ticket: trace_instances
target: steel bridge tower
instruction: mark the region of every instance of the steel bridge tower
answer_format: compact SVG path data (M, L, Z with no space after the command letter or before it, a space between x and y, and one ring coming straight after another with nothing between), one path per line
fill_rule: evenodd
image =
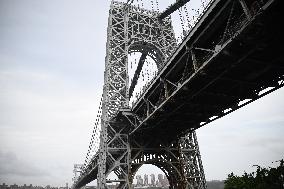
M161 138L155 138L150 141L137 141L128 134L133 130L132 118L139 120L140 118L133 114L129 105L129 101L136 83L142 67L145 60L146 56L150 56L155 62L159 71L162 69L167 59L177 47L176 41L171 23L171 19L167 17L162 20L158 18L159 12L148 10L118 2L112 1L109 12L107 35L105 66L102 107L101 128L99 153L98 164L98 188L103 189L108 188L107 183L112 181L107 180L108 175L113 172L117 175L119 184L117 188L132 188L132 181L137 170L144 164L151 164L157 166L164 172L168 179L170 184L170 188L177 188L200 189L206 188L206 184L198 145L196 135L194 131L171 141ZM135 75L132 83L129 83L128 68L128 54L132 52L142 52ZM123 108L123 119L118 119L118 114Z

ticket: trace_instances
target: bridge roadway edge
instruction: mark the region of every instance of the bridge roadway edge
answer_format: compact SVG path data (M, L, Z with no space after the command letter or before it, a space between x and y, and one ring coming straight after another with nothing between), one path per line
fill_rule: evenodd
M249 103L269 93L269 91L261 95L257 93L268 87L272 87L271 92L283 86L280 82L283 81L284 70L283 61L283 47L280 47L284 40L283 29L279 25L283 16L281 9L282 6L280 1L273 1L267 9L255 16L252 20L247 23L245 27L228 42L203 65L200 66L199 70L184 82L179 83L175 82L176 90L166 99L156 107L154 111L139 124L131 134L134 137L139 137L139 129L143 134L143 138L148 135L144 132L148 129L151 130L149 135L153 137L165 136L167 132L174 135L175 131L164 129L169 125L183 125L179 123L168 123L168 120L176 119L177 114L179 114L186 119L181 118L185 128L193 125L190 129L196 129L206 124L199 125L200 121L207 123L212 122L208 119L213 116L221 117L227 114L221 111L229 108L233 108L228 113L237 110L236 104L243 99L250 99ZM216 107L215 112L205 116L206 118L198 119L194 125L186 122L188 116L183 115L186 112L191 112L179 106L177 109L183 109L178 112L172 117L168 117L174 110L173 104L185 103L186 98L179 99L174 97L176 95L193 98L192 94L187 93L190 89L190 84L194 86L194 80L200 80L199 85L195 84L196 89L203 83L203 89L199 88L199 90L204 90L209 87L208 83L214 88L212 84L218 82L228 86L243 85L238 88L246 87L250 90L245 94L238 94L235 90L229 93L217 91L220 93L215 93L215 95L220 97L215 101L221 103L226 100L224 97L233 98L233 102L227 104L223 107ZM133 109L133 112L141 116L141 107L145 107L146 101L152 94L154 90L158 91L157 86L161 85L161 81L166 80L167 74L167 70L163 71L148 90L144 94ZM160 124L159 129L155 130L149 128L151 124L154 124L155 120L161 120L161 117L166 118L165 124ZM213 66L219 65L224 67L227 62L236 62L227 65L226 72L221 75L218 70L214 70ZM182 55L177 55L177 57L186 57L186 44L180 51ZM252 79L242 79L246 73L248 78L250 74L258 74ZM261 32L256 36L256 30L265 30L267 33ZM242 51L235 54L228 55L231 51ZM162 131L161 135L152 136L152 133L161 133L157 131ZM177 64L182 64L181 61L185 62L185 58L182 58ZM175 74L181 74L181 72L170 70ZM205 102L209 95L206 98L198 100ZM213 74L205 73L210 69ZM246 103L239 106L239 108L247 104ZM243 54L242 58L238 59L241 54ZM189 131L181 132L181 135ZM212 91L207 91L213 95ZM188 47L193 44L187 44ZM167 67L174 67L175 65ZM216 116L216 110L218 113Z
M234 37L231 44L226 44L206 65L200 66L194 78L188 78L181 83L176 82L176 88L166 100L167 104L160 105L155 113L150 116L153 116L144 123L140 125L135 125L136 131L131 133L131 137L147 141L147 137L154 138L165 136L171 141L192 129L196 129L200 127L200 122L208 123L212 121L207 119L217 115L216 112L220 114L217 118L224 116L224 109L232 108L231 112L235 110L236 102L240 102L240 98L251 98L251 102L263 96L256 94L261 89L269 87L273 87L273 89L264 94L264 95L283 86L283 82L284 68L283 47L280 46L284 41L284 30L276 26L281 23L281 17L283 17L283 2L275 0L271 0L267 9L255 16L247 25L241 33ZM174 75L180 73L182 68L170 70L165 69L159 76L132 110L133 114L141 115L141 109L142 105L148 97L150 90L162 84L161 80L169 78L174 80L169 72L172 71ZM82 183L88 183L96 178L98 168L94 167L77 185L79 187L85 185ZM181 57L180 62L187 62L186 58L187 48L192 46L187 38L187 44L182 47L177 57ZM264 34L255 35L255 29L259 30L259 28L265 29L271 36L267 36L266 40L260 40L260 36ZM249 61L240 60L238 56L232 53L235 49L242 51L243 58ZM192 87L197 87L195 94L202 89L202 92L197 93L205 96L199 98L194 94L189 92ZM227 71L226 73L220 74L220 70L214 68L215 65L225 66ZM204 114L204 117L197 116L195 123L187 122L189 116L194 116ZM169 114L173 109L173 103L182 103L182 107L175 107L175 114ZM163 122L151 127L151 123L155 123L155 119L163 119L168 118ZM208 103L205 99L212 98L214 102L222 103L222 106ZM226 62L231 62L230 59L234 59L235 65L226 68ZM232 87L228 91L221 93L218 89L223 89L227 87ZM250 75L253 69L256 69L259 73L255 76ZM179 122L170 122L173 118L182 120ZM246 90L250 91L246 93L236 92L239 90ZM195 112L196 106L201 106L201 110ZM253 47L251 51L247 51L244 47ZM200 83L189 83L200 79ZM250 38L242 37L245 32ZM123 116L124 109L117 115ZM242 43L247 43L247 46L238 46ZM239 70L243 74L237 77ZM210 74L205 74L209 71L213 72ZM270 55L265 57L265 52ZM192 100L198 102L193 104ZM252 76L254 79L247 79ZM206 86L209 80L210 85ZM173 136L166 136L171 133ZM262 26L263 22L267 25ZM175 128L179 125L180 129ZM256 58L261 54L260 58ZM181 117L176 116L181 114ZM164 128L169 127L169 129Z

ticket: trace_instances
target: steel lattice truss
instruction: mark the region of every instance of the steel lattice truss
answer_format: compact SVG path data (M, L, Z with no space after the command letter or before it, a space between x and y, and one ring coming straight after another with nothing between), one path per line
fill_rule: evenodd
M72 179L73 182L75 182L79 179L78 178L82 172L83 168L83 165L81 164L74 164L74 168L73 171L74 177Z
M283 63L284 59L280 44L284 41L283 35L284 31L278 25L281 21L283 1L277 0L265 0L254 2L242 0L215 0L208 8L191 29L187 31L182 43L178 46L173 32L171 20L167 15L179 6L183 6L186 0L173 5L163 14L112 1L109 18L104 87L102 105L100 145L99 151L92 157L75 184L76 189L97 178L99 188L107 189L107 182L114 182L106 179L112 171L117 175L119 184L117 188L130 188L135 174L143 164L153 164L165 172L170 184L170 188L187 188L196 189L206 188L205 179L195 132L196 129L240 108L283 86L284 86L284 70ZM155 62L159 71L158 75L146 88L133 106L129 108L129 100L136 84L139 73L146 56L150 56ZM128 55L132 52L141 52L141 57L133 81L129 85L128 66Z
M115 116L119 108L127 108L129 101L128 90L127 59L128 53L135 52L141 52L142 56L146 54L152 58L156 63L159 71L164 65L165 61L172 53L176 48L176 43L170 19L168 18L161 21L157 18L158 12L143 9L132 6L126 7L124 3L116 2L112 2L110 10L108 30L106 65L102 115L102 127L99 156L98 173L98 188L106 188L107 176L113 171L118 176L120 184L118 188L130 188L132 181L134 162L139 158L145 158L144 154L133 158L131 155L133 152L133 147L128 135L131 129L130 124L120 124L118 120L112 120ZM190 170L182 171L181 163L182 153L184 158L192 158L185 155L182 151L178 151L178 144L174 148L177 152L173 158L168 159L164 156L151 159L152 163L163 169L169 173L168 177L171 181L172 185L180 185L188 180L183 180L180 178L189 176ZM188 168L190 169L194 168L195 175L198 182L191 182L190 185L198 183L199 187L204 187L204 178L200 160L198 163ZM180 149L193 149L195 155L193 159L199 158L199 152L194 142L187 146L183 145ZM157 152L161 149L156 147L156 151L152 151L152 155L158 157ZM169 161L177 161L170 167L166 168L167 164L172 163ZM177 170L175 174L171 173L172 169ZM183 162L194 162L188 159ZM145 146L141 146L141 150L145 148ZM178 183L175 179L181 180Z
M173 143L166 143L163 141L155 141L155 147L148 144L139 144L133 139L129 138L129 134L132 129L130 121L137 118L130 112L125 116L126 109L121 119L117 113L120 108L127 108L129 105L128 62L128 54L134 52L142 52L142 57L150 56L155 62L159 71L162 69L165 63L168 58L176 48L176 41L173 31L170 18L167 18L162 21L158 19L159 12L151 11L133 6L127 6L123 3L113 1L111 5L109 19L106 59L105 82L103 92L100 143L99 153L92 157L88 164L83 172L82 176L88 172L95 170L99 188L107 188L107 177L112 171L119 177L119 188L130 188L131 186L133 177L138 167L145 163L151 163L161 168L167 175L172 187L184 187L189 186L201 188L205 187L205 181L195 134L194 132ZM163 150L163 154L159 153Z

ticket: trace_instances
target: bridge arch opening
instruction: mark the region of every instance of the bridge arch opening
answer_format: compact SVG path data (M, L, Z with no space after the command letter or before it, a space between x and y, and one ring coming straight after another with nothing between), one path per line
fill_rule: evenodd
M150 42L140 41L135 41L137 42L132 42L128 49L128 53L138 52L142 53L144 52L154 60L159 70L162 68L163 63L165 56L162 51L161 47L157 44L154 44Z
M136 171L134 176L133 177L133 181L132 185L134 186L141 187L158 187L169 188L169 184L167 172L164 171L156 165L152 164L143 164L143 165L139 167Z
M154 155L148 154L146 156L144 155L137 157L137 159L133 161L131 169L131 173L132 173L130 180L132 180L136 179L136 182L132 182L137 184L137 180L141 177L136 178L136 176L140 175L144 179L144 175L148 173L148 180L148 184L149 184L151 177L149 175L154 174L155 176L155 186L161 186L161 185L171 189L175 189L180 188L185 186L184 178L183 178L181 169L175 159L174 161L164 159L164 157L158 157ZM158 183L156 183L158 177L159 178L161 179L158 179ZM141 185L141 181L139 184Z
M106 183L109 187L110 188L115 187L116 189L119 184L120 184L118 176L116 175L114 171L113 171L108 175L107 179L107 183Z
M159 48L152 44L143 42L137 42L132 44L131 44L128 50L128 68L129 90L128 88L129 94L129 105L132 107L135 102L146 89L147 87L155 77L158 73L158 71L162 69L164 58L162 52Z

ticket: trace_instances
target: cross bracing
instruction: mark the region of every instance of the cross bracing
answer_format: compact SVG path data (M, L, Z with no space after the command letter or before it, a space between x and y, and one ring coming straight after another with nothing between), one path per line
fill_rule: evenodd
M182 42L178 45L173 32L172 21L170 17L162 18L166 22L161 22L158 11L151 11L117 2L112 2L109 21L104 92L103 96L102 107L100 145L99 151L92 157L74 186L79 187L98 177L99 188L107 188L107 176L113 171L119 178L119 188L130 188L135 174L141 165L149 163L158 166L166 175L170 183L170 188L205 188L206 186L195 130L196 129L240 108L283 86L284 82L283 54L280 45L283 41L283 30L275 23L281 23L282 9L283 3L278 0L262 1L228 0L214 0L207 6L189 28L185 29L184 15L188 15L188 10L184 6L179 9L183 32ZM135 88L139 80L135 79L141 72L137 71L129 84L129 53L138 52L151 57L157 66L158 73L143 89L131 107L129 106L130 88ZM159 35L151 39L150 34ZM147 25L161 26L153 28ZM145 64L142 57L140 64ZM169 45L166 49L165 44Z

